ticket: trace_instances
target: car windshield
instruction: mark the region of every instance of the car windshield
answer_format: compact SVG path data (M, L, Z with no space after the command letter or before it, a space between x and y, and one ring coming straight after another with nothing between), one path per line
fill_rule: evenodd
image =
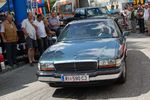
M75 40L88 39L106 38L114 38L119 36L115 29L114 22L112 20L109 20L105 21L97 21L93 22L95 21L87 22L75 23L67 25L65 29L62 32L58 39L58 41L71 41Z
M102 11L98 8L91 8L87 9L87 16L95 16L103 14L102 13Z

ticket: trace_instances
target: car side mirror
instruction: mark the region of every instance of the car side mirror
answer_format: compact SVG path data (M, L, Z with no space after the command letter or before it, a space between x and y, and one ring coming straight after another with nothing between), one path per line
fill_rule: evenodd
M128 31L124 31L123 34L123 36L127 36L131 33Z

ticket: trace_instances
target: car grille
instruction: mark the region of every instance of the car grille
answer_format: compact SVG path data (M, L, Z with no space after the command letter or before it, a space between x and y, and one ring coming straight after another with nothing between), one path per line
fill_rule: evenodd
M54 65L56 69L56 71L75 71L74 63L62 63L60 64L54 64Z
M74 62L76 63L72 62L74 63L66 63L56 64L54 65L56 69L56 71L67 71L65 72L70 71L85 71L96 70L97 68L97 62Z
M76 65L76 71L85 71L92 70L96 70L97 66L97 62L78 62L74 64Z

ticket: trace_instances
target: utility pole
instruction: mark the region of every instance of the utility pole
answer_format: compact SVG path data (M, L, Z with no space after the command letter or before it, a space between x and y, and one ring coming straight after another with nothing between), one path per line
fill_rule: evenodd
M7 0L8 9L8 13L10 13L10 0Z
M50 5L51 1L49 0L47 0L48 9L49 13L51 9L50 8L51 6Z

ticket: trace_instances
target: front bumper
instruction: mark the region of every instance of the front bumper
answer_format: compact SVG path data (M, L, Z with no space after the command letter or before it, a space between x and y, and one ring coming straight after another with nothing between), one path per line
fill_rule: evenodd
M39 71L37 72L38 80L42 82L53 83L65 83L67 82L63 82L61 79L61 76L62 74L67 75L89 75L89 82L99 81L112 80L118 79L121 75L123 70L122 67L118 67L120 68L106 69L108 70L104 69L106 70L101 70L86 72L79 72L67 73L55 72L51 72Z

